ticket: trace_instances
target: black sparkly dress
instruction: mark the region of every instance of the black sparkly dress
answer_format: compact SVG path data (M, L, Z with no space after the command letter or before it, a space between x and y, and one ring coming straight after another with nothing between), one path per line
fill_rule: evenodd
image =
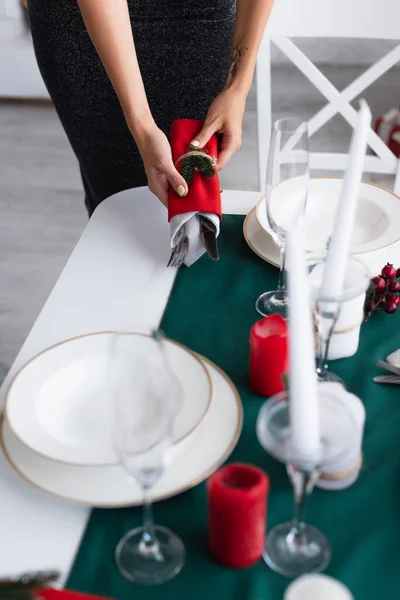
M35 51L41 73L79 163L86 195L86 205L90 215L102 200L119 191L147 184L142 161L137 148L127 127L119 103L98 56L87 33L76 0L28 0L29 15ZM172 122L178 118L203 119L212 101L222 89L228 76L236 6L236 0L128 0L129 9L138 59L151 111L158 126L168 134Z

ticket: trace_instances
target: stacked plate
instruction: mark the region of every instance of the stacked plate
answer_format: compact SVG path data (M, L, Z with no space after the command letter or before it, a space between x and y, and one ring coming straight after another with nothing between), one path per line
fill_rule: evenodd
M357 255L368 267L372 275L378 274L385 263L390 262L400 267L400 198L392 192L374 184L362 182L352 246L352 254ZM320 253L325 251L333 229L336 208L344 179L336 178L315 178L310 180L309 193L303 227L306 249L311 252ZM251 249L264 260L279 267L279 249L271 236L267 218L265 198L261 198L259 202L248 215L244 224L244 236ZM275 198L274 206L284 215L293 212L290 203L291 197L282 185L282 197L279 201Z
M71 339L46 350L33 358L17 373L8 390L1 428L1 441L5 455L11 465L25 480L47 492L71 501L102 507L130 506L141 504L141 489L120 466L112 441L111 421L112 401L108 370L111 332L104 332ZM173 496L194 486L206 478L225 461L237 443L242 428L242 408L239 396L232 382L217 366L173 341L166 340L165 347L170 365L182 387L182 406L174 428L175 436L172 452L173 461L153 490L153 499L158 500ZM146 337L137 333L137 344L146 343Z

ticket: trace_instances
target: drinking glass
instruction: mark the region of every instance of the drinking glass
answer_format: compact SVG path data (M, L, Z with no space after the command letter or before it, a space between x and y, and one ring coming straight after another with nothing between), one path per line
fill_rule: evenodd
M143 497L143 525L128 532L120 541L116 549L116 562L121 574L130 581L146 585L160 584L174 577L184 567L185 549L181 539L167 528L154 525L151 506L151 489L162 475L169 461L173 436L174 420L179 410L179 386L168 362L161 338L124 333L117 333L113 336L111 355L111 374L114 397L113 434L115 446L121 463L126 472L141 486Z
M323 533L305 522L306 503L322 470L330 465L334 464L346 455L352 447L354 434L357 430L356 420L344 397L338 391L339 386L322 382L318 387L320 418L321 444L321 453L318 464L305 464L301 462L292 447L289 414L289 400L287 392L283 392L271 398L263 405L257 419L256 429L259 442L267 452L280 461L286 463L288 475L294 490L294 512L291 522L278 525L268 532L263 557L266 563L275 571L289 578L297 577L303 574L322 571L329 564L331 553L329 543Z
M329 370L328 359L333 353L333 358L340 358L354 354L357 348L360 326L363 319L365 294L370 282L370 274L364 263L353 256L349 256L346 267L343 289L339 295L327 297L321 290L321 286L325 265L325 257L310 257L308 262L310 291L318 334L317 375L319 382L332 381L344 384L340 377L333 372ZM339 334L336 349L332 348L332 337L335 331Z
M280 270L277 290L261 294L256 303L256 309L261 315L265 316L271 313L277 313L286 318L287 311L287 295L284 278L286 241L288 233L297 228L300 224L305 211L308 190L309 176L308 131L307 123L295 118L284 118L275 122L273 126L267 166L265 200L267 220L270 234L280 250Z

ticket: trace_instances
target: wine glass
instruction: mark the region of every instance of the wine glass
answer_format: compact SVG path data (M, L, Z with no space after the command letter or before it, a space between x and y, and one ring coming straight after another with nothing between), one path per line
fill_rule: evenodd
M351 452L354 442L354 435L358 427L354 416L340 391L342 387L331 383L321 383L318 387L321 440L321 453L318 464L306 464L301 462L292 447L289 415L290 411L290 404L287 392L283 392L271 398L263 405L257 419L256 429L259 442L267 452L280 461L286 463L288 475L294 490L294 511L292 521L276 526L268 532L263 557L266 563L275 571L289 578L297 577L303 574L322 571L329 564L331 553L329 543L323 533L305 522L306 500L310 495L323 469L337 463Z
M365 294L370 282L370 275L365 263L350 255L347 262L343 288L341 293L333 297L329 297L324 294L321 288L325 266L325 257L313 257L309 258L308 264L309 270L309 280L311 297L318 334L317 377L320 382L332 381L344 384L341 378L333 372L329 370L328 363L331 348L332 336L338 325L341 335L340 339L344 356L346 351L345 343L358 344L359 328L363 318Z
M285 253L287 234L297 228L300 224L305 211L308 190L309 176L308 132L307 123L295 118L284 118L275 122L273 126L267 166L265 202L267 220L270 234L280 250L280 270L277 290L264 293L257 299L256 308L259 313L264 316L273 313L277 313L286 318L287 310L287 295L284 278L285 260Z
M181 539L167 528L154 525L151 507L151 489L160 478L168 464L173 436L174 420L179 410L179 384L171 369L164 351L162 338L158 336L149 337L126 333L117 333L113 336L111 355L111 375L114 397L113 439L121 463L126 472L141 486L143 497L143 525L126 533L117 546L115 557L120 572L127 580L146 585L155 585L170 580L182 569L185 558L185 549Z

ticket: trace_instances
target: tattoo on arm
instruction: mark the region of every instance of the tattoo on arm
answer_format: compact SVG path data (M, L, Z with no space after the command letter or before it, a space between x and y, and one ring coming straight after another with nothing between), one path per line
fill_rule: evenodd
M249 48L242 46L243 35L237 37L237 39L233 50L231 62L230 73L231 77L234 78L236 74L238 69L239 63L242 57Z

